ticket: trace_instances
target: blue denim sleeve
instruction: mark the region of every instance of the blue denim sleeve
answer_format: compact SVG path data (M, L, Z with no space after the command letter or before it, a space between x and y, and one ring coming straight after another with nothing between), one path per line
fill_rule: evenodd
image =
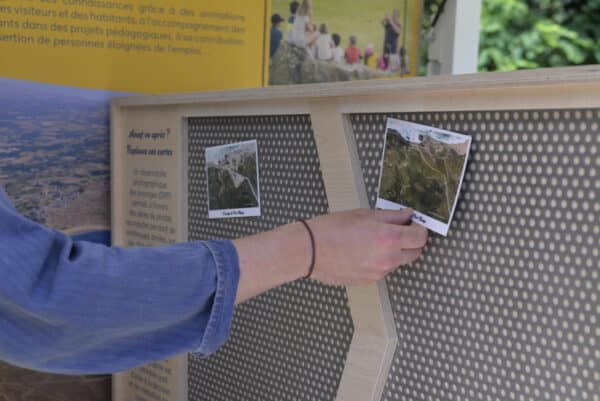
M208 355L224 343L229 333L239 277L239 268L236 250L230 241L206 241L151 248L123 248L73 241L67 236L25 219L8 204L0 187L0 358L12 364L35 370L69 374L95 374L119 372L186 352Z

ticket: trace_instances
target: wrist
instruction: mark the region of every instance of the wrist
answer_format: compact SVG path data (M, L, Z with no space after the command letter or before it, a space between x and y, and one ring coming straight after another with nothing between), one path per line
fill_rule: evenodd
M282 233L278 236L281 241L282 253L281 267L286 266L288 281L293 281L307 276L311 267L312 255L312 245L310 237L305 226L299 221L281 227Z
M240 274L237 303L241 302L277 286L299 279L307 275L311 261L311 242L305 227L299 222L294 222L271 231L243 238L232 240L238 254Z
M313 272L315 267L316 261L316 244L313 232L311 228L307 222L303 219L298 221L306 228L310 241L310 249L311 259L308 271L303 278L311 278Z

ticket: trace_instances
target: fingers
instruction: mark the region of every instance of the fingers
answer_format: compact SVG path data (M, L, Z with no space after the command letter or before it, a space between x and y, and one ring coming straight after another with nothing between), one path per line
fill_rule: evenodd
M413 214L413 209L404 209L399 211L387 210L374 210L371 212L373 217L378 221L389 224L403 225L409 223Z
M312 226L317 238L317 264L312 277L320 281L332 284L366 283L378 280L401 265L409 264L419 257L427 241L427 229L410 221L414 211L407 209L398 211L358 209L319 217L314 220Z
M386 227L391 238L389 242L392 247L396 249L417 249L422 248L427 244L428 232L426 228L416 223L413 223L409 225L390 225Z
M386 257L385 262L381 263L376 266L376 274L375 279L381 279L386 275L394 271L400 267L411 263L418 259L418 257L422 254L423 248L417 249L398 249L393 251Z
M393 271L399 266L405 265L414 262L421 254L424 249L420 248L418 249L407 249L399 251L396 256L397 261L392 268L387 271Z

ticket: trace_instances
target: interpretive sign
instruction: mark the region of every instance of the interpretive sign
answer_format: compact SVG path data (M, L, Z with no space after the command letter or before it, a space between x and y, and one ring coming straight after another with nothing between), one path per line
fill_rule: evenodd
M113 151L113 183L119 183L123 191L113 199L115 205L121 205L113 209L113 237L116 244L129 247L165 245L183 241L186 237L181 220L183 213L181 202L181 190L182 186L181 165L183 157L181 137L181 120L177 118L170 119L158 118L153 113L131 116L119 126L124 135L113 136L111 143ZM178 401L187 399L187 354L182 354L166 360L114 375L113 384L115 401ZM114 126L119 123L118 119L112 122Z
M414 219L427 217L446 227L457 213L450 239L431 238L423 255L408 268L394 272L376 285L330 288L302 279L238 307L228 343L208 359L189 357L189 369L172 370L171 378L188 376L189 395L180 380L168 397L178 401L209 398L213 401L303 399L368 401L459 397L463 393L481 400L502 393L512 398L548 395L554 388L579 400L593 400L591 382L595 340L585 300L593 300L596 252L597 190L600 107L600 69L583 67L576 68L436 78L349 83L314 87L298 85L293 87L120 99L113 102L112 137L113 225L117 244L146 240L127 234L126 220L144 222L141 217L127 217L135 208L130 192L134 186L146 192L165 182L170 198L178 241L238 238L315 215L390 202L394 208L409 206L419 212ZM262 174L261 218L209 220L206 175L206 148L258 139ZM115 401L154 401L162 397L157 371L142 370L148 381L137 372L117 376ZM530 368L552 376L554 369L540 361L555 350L538 347L540 334L548 331L548 321L574 340L556 339L565 355L556 365L558 370L574 373L565 380L531 379ZM510 333L517 333L521 342L532 349L519 367L498 356L501 349L482 345L504 340L506 352L521 356L521 346L511 347ZM497 383L496 388L486 389L464 380L484 356L489 369L480 369L484 381ZM456 368L456 374L443 375L447 369L422 352L423 347L431 348ZM135 168L149 181L147 171L167 172L156 184L136 183ZM551 291L541 291L535 299L523 288L546 288L551 280ZM550 310L545 299L560 292L565 294ZM573 318L557 316L557 310L573 311ZM519 380L528 382L524 393L514 386ZM465 282L476 289L465 299ZM496 309L509 318L500 326ZM539 311L537 321L522 304ZM496 373L514 371L516 379ZM449 131L406 122L411 121L443 128ZM167 139L155 134L171 129ZM463 177L467 183L457 202ZM465 172L470 149L475 151ZM322 346L324 337L335 339ZM480 343L480 352L471 352Z

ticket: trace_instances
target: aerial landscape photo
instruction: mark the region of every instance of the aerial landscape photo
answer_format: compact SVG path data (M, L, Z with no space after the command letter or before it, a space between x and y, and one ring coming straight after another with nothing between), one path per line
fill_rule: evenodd
M411 208L444 223L449 223L469 149L470 138L463 135L453 135L447 132L413 124L388 127L386 134L386 138L380 186L379 197L388 201Z
M0 79L0 178L0 182L20 213L35 221L71 234L104 233L109 230L110 220L109 107L107 101L118 93L72 88L8 79Z
M206 150L206 157L209 198L209 210L242 209L259 207L259 188L257 164L257 145L255 140L240 143L208 148Z

